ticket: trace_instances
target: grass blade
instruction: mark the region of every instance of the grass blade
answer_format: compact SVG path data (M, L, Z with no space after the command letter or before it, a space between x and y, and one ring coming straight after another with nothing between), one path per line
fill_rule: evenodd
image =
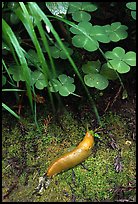
M36 33L34 29L34 26L30 18L30 15L24 3L23 2L19 2L19 3L21 7L21 9L17 9L16 11L16 15L17 15L24 25L26 29L29 34L32 41L36 49L39 60L41 64L41 70L43 73L45 77L46 82L48 85L48 79L50 79L50 77L48 65L43 54L40 44L37 37ZM49 89L49 86L48 88L48 92L51 102L53 110L55 113L55 108L53 98L51 93ZM34 19L36 18L34 15Z
M29 99L32 111L33 113L33 103L31 89L31 81L30 70L27 64L26 60L19 43L14 33L10 27L3 18L2 21L2 28L3 36L6 40L10 40L15 50L20 62L22 69L23 74L25 79L26 79L26 84L27 92Z
M18 119L20 119L20 115L19 117L11 108L9 108L6 104L2 103L2 107L14 116Z

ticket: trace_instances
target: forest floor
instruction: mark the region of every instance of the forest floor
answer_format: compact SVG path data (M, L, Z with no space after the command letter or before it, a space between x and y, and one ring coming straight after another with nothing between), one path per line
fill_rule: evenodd
M38 105L37 109L38 121L41 133L38 132L34 123L30 109L28 106L22 109L22 122L18 122L15 118L5 111L3 111L2 118L2 189L3 193L2 202L9 202L70 202L100 202L109 201L113 202L117 201L126 202L135 201L136 197L136 109L136 101L135 84L128 83L126 87L128 94L127 99L122 99L122 91L120 86L114 86L114 89L108 90L104 93L97 95L96 104L99 111L100 117L103 124L103 128L99 133L100 139L96 138L94 147L90 156L83 162L83 166L79 165L69 170L59 174L52 179L49 187L38 196L32 194L35 188L38 184L39 177L43 175L52 161L63 154L76 146L83 138L86 132L87 124L92 130L99 128L91 105L87 99L79 99L72 96L63 100L64 107L60 108L54 116L48 103Z

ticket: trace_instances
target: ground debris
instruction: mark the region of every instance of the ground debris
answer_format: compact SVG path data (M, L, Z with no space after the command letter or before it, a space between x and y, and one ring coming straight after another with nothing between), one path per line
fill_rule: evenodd
M121 172L123 168L122 162L121 161L121 157L117 155L115 158L115 162L114 165L116 172Z

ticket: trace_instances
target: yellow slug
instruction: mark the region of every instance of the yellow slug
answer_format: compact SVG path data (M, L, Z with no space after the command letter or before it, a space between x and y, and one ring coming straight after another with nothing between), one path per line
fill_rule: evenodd
M85 136L84 138L75 149L69 152L64 154L53 162L49 167L45 175L48 177L51 177L61 172L69 169L77 165L82 162L91 154L91 150L94 145L94 135L93 131L87 131Z

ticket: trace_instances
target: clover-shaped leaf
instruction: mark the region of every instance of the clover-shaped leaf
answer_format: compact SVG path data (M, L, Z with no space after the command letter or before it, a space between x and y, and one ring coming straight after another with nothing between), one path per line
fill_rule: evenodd
M59 87L59 91L60 95L65 96L67 96L75 91L75 85L70 83L69 84L65 84Z
M72 16L73 20L78 22L85 21L89 21L91 19L91 15L84 11L80 11L72 13Z
M136 10L136 2L128 2L127 4L126 2L126 7L132 10Z
M120 47L117 47L115 48L111 51L107 51L105 54L108 59L110 59L108 63L107 64L109 68L117 70L120 73L126 73L130 70L130 66L136 66L136 53L132 51L130 51L126 53L124 49Z
M74 27L71 27L70 30L73 34L84 34L85 35L89 34L90 36L92 29L92 24L90 22L84 21L85 22L80 22L79 24Z
M90 2L82 2L82 10L89 11L87 12L92 12L97 10L97 6L94 4Z
M31 49L25 54L25 55L28 61L28 64L31 65L37 65L35 64L40 65L40 61L37 54L35 50Z
M92 12L96 10L97 10L97 6L93 4L90 2L70 2L69 6L68 13L72 13L72 14L76 13L80 11L85 11Z
M58 78L62 85L63 84L67 84L65 83L69 84L67 83L73 83L74 81L74 79L73 78L68 76L64 74L60 75L59 74Z
M100 90L101 90L105 89L108 85L108 81L106 77L107 76L104 76L100 73L101 63L98 59L97 61L88 61L86 65L85 63L82 67L83 72L87 75L84 76L84 81L86 85L90 87L94 87Z
M49 88L51 92L58 92L60 84L60 82L56 79L51 79L53 80L49 81Z
M123 25L122 26L120 22L115 22L110 25L106 25L102 27L105 29L105 30L107 34L107 35L111 41L116 42L123 39L127 38L128 35L126 31L128 28L127 26Z
M107 58L112 59L114 59L119 60L120 58L121 56L121 58L125 56L125 50L124 49L120 47L116 47L116 49L115 47L111 53L111 51L107 51L105 54Z
M77 11L78 11L82 4L82 2L70 2L69 4L68 13L73 13Z
M114 69L109 68L107 64L108 63L104 63L101 68L100 73L101 75L105 77L109 80L116 80L118 77Z
M131 14L132 18L136 20L136 2L128 2L127 4L126 2L126 7L130 9L131 10Z
M43 73L37 70L35 70L35 71L31 73L32 81L32 85L35 84L35 87L40 90L45 89L43 88L47 87L47 83L45 77Z
M124 61L131 66L136 66L136 53L132 51L128 51L130 52L127 52L123 58Z
M72 13L72 17L74 21L80 22L85 21L89 21L91 19L91 15L90 14L85 11L87 11L91 12L96 10L97 8L97 6L89 2L71 2L69 6L69 8L68 13Z
M115 60L110 60L110 65L108 62L108 65L111 69L113 67L115 69L120 73L126 73L130 71L130 66L128 65L124 62L120 60L121 61Z
M92 36L97 40L100 42L105 43L109 43L110 41L110 39L106 32L104 27L103 26L95 25L97 26L93 26L91 32L91 36Z
M56 46L50 46L50 51L53 58L56 58L67 59L67 56L63 49L61 48L60 47L56 42L55 45ZM67 46L69 46L69 44L68 43L64 43L64 47L65 46L67 51L68 51L71 56L73 52L73 50Z
M72 13L73 13L79 10L88 11L88 12L92 12L97 10L97 6L96 5L91 3L92 2L71 2L69 6L69 11L67 12Z
M61 75L60 74L58 78L61 83L61 85L59 87L59 91L60 95L65 96L67 96L75 91L75 85L73 84L74 80L74 79L64 74Z
M87 86L92 87L94 87L100 90L102 90L106 88L107 88L109 82L108 81L105 77L100 74L96 73L98 74L88 74L84 76L84 80Z
M73 94L73 93L75 90L75 85L73 84L74 80L74 79L64 74L62 74L58 76L58 81L57 79L53 79L49 82L50 90L51 92L55 92L59 91L59 94L63 96L68 96L69 94Z
M91 36L92 28L93 28L91 23L90 23L86 21L84 22L80 22L77 26L73 27L70 28L70 31L75 34L77 34L72 38L72 42L74 46L86 49L88 51L94 51L98 49L99 45L98 41L95 38Z
M101 66L101 62L98 60L96 61L88 61L87 64L84 64L82 65L82 69L85 74L91 74L89 73L93 74L98 73Z
M18 81L17 82L21 81L25 81L25 78L22 71L22 67L19 65L20 66L16 65L14 65L10 66L10 68L8 69L9 73L13 76L14 81Z
M131 11L131 15L134 20L136 20L136 11Z

